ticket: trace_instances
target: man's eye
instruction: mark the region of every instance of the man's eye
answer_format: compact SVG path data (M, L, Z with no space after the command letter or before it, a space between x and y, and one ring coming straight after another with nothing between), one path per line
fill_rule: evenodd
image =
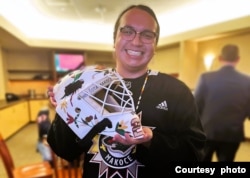
M150 39L154 38L154 33L150 32L142 32L142 34L141 35L145 38Z
M132 35L133 34L133 30L129 29L126 29L122 30L122 33L128 35Z

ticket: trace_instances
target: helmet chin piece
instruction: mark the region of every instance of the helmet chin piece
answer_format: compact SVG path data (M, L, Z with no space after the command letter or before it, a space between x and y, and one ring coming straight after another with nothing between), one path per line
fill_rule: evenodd
M119 134L123 136L127 133L134 138L141 138L143 135L141 121L135 111L134 104L131 92L128 90L123 80L118 73L110 69L99 69L95 66L90 66L80 70L73 71L64 77L54 86L53 90L57 104L56 111L60 116L81 140L83 139L93 127L105 118L111 121L111 124L107 125L103 130L99 130L99 133L105 135L113 137L114 135Z

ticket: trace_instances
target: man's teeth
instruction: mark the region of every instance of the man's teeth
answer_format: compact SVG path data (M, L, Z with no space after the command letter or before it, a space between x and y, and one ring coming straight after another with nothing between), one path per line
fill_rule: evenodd
M133 51L131 50L127 50L128 54L131 55L138 56L142 54L142 52Z

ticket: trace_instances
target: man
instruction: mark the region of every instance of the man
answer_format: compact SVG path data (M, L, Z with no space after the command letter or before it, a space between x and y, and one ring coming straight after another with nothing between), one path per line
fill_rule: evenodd
M160 31L158 21L154 13L149 7L142 5L135 5L127 8L119 15L114 28L114 55L116 62L116 70L123 78L132 94L137 114L141 115L141 121L143 126L144 137L137 139L130 138L128 134L125 134L125 139L116 134L111 140L115 143L120 143L121 149L129 147L130 152L123 155L110 153L108 158L101 155L97 148L106 150L100 141L103 135L97 134L94 141L80 146L75 141L75 137L60 118L56 117L48 136L48 141L54 151L69 159L76 157L81 153L85 151L84 170L83 178L108 177L113 177L126 178L131 177L135 178L146 177L154 177L160 174L164 177L168 177L169 171L169 167L172 161L199 161L205 140L205 136L202 129L194 98L188 87L182 82L177 79L165 74L154 71L148 70L148 64L154 55L158 40ZM50 87L49 94L52 104L53 102L53 94Z
M238 72L235 68L240 59L238 46L231 44L227 44L222 49L219 59L222 64L222 68L220 70L203 74L200 78L198 85L195 92L195 97L201 117L202 124L208 140L205 149L204 161L211 161L214 151L216 154L218 161L233 161L236 153L240 145L240 142L244 140L244 120L248 117L250 117L250 78L242 73Z

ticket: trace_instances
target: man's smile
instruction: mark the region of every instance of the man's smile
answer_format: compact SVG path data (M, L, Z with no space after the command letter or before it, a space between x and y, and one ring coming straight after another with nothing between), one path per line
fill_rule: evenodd
M129 55L137 56L141 56L143 53L138 51L128 50L126 50Z

